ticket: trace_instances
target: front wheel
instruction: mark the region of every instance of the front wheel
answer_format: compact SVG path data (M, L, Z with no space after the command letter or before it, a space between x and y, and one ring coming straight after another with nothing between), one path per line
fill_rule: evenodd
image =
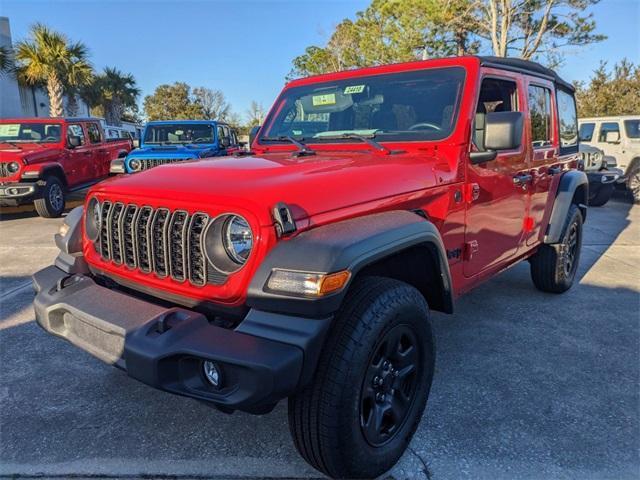
M41 198L36 199L34 202L35 209L39 216L46 218L53 218L61 216L64 210L66 201L65 198L64 186L58 177L54 176L51 176L46 179Z
M314 381L301 392L289 400L289 426L296 448L309 464L332 478L374 478L389 470L397 461L408 445L422 416L430 389L434 366L434 349L427 304L420 292L405 283L390 279L374 277L365 277L356 282L350 290L335 321L319 362Z
M562 293L571 288L574 280L579 262L582 242L582 231L583 223L582 214L577 205L572 204L567 215L563 232L560 243L553 245L543 244L530 260L531 274L534 285L541 291L553 293Z
M627 187L632 196L634 203L640 203L640 161L636 161L636 163L630 171L627 177Z

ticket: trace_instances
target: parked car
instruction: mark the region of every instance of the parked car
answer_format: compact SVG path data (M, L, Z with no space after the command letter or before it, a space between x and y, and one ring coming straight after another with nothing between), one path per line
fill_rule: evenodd
M107 140L124 139L128 139L133 140L133 136L130 131L122 127L108 126L103 127Z
M580 137L581 143L602 149L607 161L607 167L613 167L621 169L625 178L626 185L636 203L640 202L640 115L633 115L629 116L615 116L579 119Z
M133 146L129 138L112 141L106 139L99 120L91 118L21 118L0 120L0 206L15 206L33 202L37 213L43 217L56 217L61 215L65 207L66 195L70 192L87 187L108 176L111 159L124 158Z
M614 164L615 160L608 158L601 149L584 144L580 144L579 148L582 168L586 173L589 181L589 206L603 206L609 201L618 183L624 183L624 174L621 169L608 167L608 164Z
M297 449L310 464L328 476L339 478L375 478L390 468L405 450L423 414L434 373L435 348L429 320L430 310L453 313L454 299L519 261L529 260L533 284L544 292L563 293L576 281L588 196L588 179L578 168L578 128L573 87L546 68L528 61L490 57L457 57L352 70L295 80L286 85L252 143L253 155L162 166L139 175L116 177L93 188L84 205L70 212L55 242L61 250L54 264L34 274L36 320L41 326L152 387L207 402L228 413L234 410L263 414L288 397L290 431Z
M124 159L115 160L112 164L110 172L114 174L140 172L160 165L209 157L224 156L234 153L240 149L236 132L228 125L220 122L203 120L190 121L160 121L150 122L146 125L140 147L134 150Z

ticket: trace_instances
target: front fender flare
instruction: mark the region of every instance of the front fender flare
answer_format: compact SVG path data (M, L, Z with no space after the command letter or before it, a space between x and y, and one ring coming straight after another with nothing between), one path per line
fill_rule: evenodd
M338 293L319 298L303 298L265 291L265 287L273 269L279 269L326 273L332 273L347 269L352 273L351 282L363 268L377 261L411 247L427 245L436 255L446 304L452 305L453 300L450 271L441 236L434 224L413 212L396 210L354 218L315 228L304 232L290 239L279 242L266 257L251 281L248 291L247 304L256 309L309 316L325 316L336 312L340 306L348 286Z

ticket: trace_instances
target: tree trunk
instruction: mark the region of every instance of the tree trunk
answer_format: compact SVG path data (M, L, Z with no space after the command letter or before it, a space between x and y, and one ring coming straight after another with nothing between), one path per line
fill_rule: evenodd
M64 115L63 104L63 86L57 74L53 73L47 78L47 91L49 98L49 111L50 117L61 117Z
M113 99L109 104L105 106L105 119L107 124L115 126L121 126L122 124L121 118L124 110L122 103L117 99Z
M79 116L78 115L78 104L77 99L74 93L72 92L67 94L67 112L68 116L73 117Z

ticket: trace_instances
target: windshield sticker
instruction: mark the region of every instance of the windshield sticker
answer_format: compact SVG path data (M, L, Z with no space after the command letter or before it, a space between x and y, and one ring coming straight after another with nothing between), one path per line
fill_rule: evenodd
M365 90L365 85L355 85L351 86L347 86L344 91L344 94L356 94L361 93Z
M18 136L19 132L20 126L19 124L3 124L5 125L0 125L0 136Z
M313 106L336 105L336 97L335 93L330 93L332 94L314 95L312 99Z

